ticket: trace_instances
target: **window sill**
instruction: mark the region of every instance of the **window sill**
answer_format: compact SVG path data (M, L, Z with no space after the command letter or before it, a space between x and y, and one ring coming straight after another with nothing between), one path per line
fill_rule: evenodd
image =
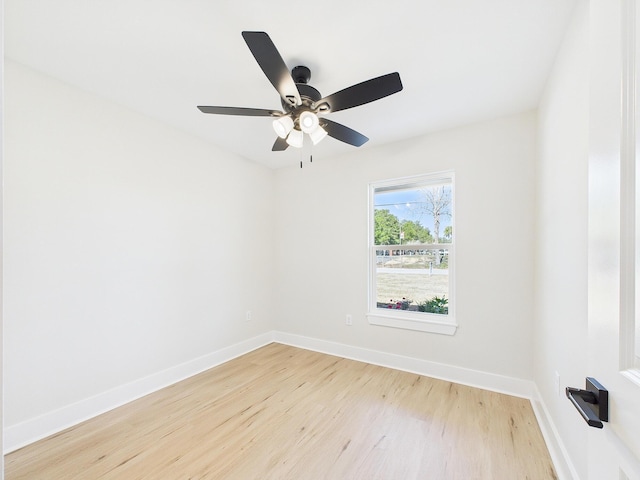
M447 316L445 320L440 320L441 315L433 315L421 313L412 313L403 311L396 313L388 312L382 309L367 314L368 322L373 325L384 326L418 331L448 335L455 335L458 326L454 319Z

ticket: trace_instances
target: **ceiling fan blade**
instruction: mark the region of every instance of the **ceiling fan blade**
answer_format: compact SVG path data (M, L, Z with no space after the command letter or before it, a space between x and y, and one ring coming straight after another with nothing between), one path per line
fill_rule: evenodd
M272 148L272 151L283 151L287 149L289 145L286 141L287 140L282 138L278 136Z
M292 105L301 105L301 99L298 90L286 64L268 35L264 32L243 31L242 35L257 62L267 77L285 101Z
M197 108L204 113L211 114L233 115L246 116L266 116L277 117L283 115L283 112L274 110L250 108L217 106L198 106Z
M336 112L368 103L385 97L398 92L403 89L399 73L395 72L389 74L374 78L349 87L337 92L322 99L315 103L322 113Z
M341 124L322 118L320 121L320 125L324 128L328 135L336 139L354 146L359 147L366 143L369 139L365 136L354 130Z

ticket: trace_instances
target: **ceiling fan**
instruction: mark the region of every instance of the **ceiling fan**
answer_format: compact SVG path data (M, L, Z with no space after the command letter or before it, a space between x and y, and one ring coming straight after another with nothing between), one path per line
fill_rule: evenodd
M303 146L305 133L315 145L327 135L345 143L358 147L368 141L367 137L348 127L325 118L321 115L351 108L371 102L401 91L403 87L398 73L394 72L359 83L324 97L314 88L307 84L311 76L309 68L302 66L295 66L290 73L284 61L269 36L265 32L243 31L242 35L258 64L280 95L283 111L252 108L216 106L197 106L202 113L227 115L276 117L272 124L278 136L271 151L284 151L290 146L299 148Z

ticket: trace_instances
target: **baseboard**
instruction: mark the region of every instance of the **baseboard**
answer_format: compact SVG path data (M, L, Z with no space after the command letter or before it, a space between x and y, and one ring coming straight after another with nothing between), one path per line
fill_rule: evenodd
M529 399L534 398L535 384L531 381L435 362L338 343L287 333L275 331L272 336L275 342L281 343L319 352L351 359L449 381L474 387Z
M224 348L127 384L121 386L18 424L4 427L4 454L9 453L29 444L58 432L103 413L192 376L263 346L273 342L273 335L271 331L263 334Z
M536 386L534 386L535 390L535 394L531 401L532 407L551 457L559 480L580 480L579 476L570 458L546 406Z

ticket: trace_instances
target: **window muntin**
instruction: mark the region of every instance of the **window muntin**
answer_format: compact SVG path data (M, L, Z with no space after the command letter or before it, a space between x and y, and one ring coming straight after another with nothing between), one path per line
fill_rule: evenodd
M385 181L370 185L370 280L369 317L370 323L444 333L455 333L453 285L454 243L454 195L453 172ZM429 328L429 324L438 325L435 329Z

